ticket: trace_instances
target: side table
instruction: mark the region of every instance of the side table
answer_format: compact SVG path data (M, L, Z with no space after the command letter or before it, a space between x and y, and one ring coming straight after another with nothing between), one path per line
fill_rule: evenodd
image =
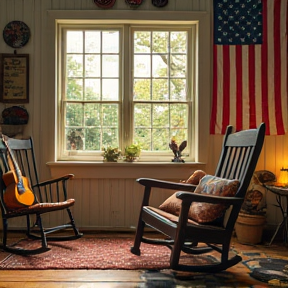
M263 185L270 191L276 195L276 200L278 204L279 205L275 205L275 206L280 208L282 215L282 220L278 225L276 230L270 241L269 245L271 245L274 240L275 236L279 233L280 228L283 228L283 239L286 246L288 243L288 192L288 187L269 185Z

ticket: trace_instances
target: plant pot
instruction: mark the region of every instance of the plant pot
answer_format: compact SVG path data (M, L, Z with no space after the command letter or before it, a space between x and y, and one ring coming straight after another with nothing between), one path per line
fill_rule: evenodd
M237 220L235 224L236 235L239 242L243 244L257 244L261 242L262 240L263 229L265 225L266 221L266 217L263 215L252 215L243 213L239 213Z

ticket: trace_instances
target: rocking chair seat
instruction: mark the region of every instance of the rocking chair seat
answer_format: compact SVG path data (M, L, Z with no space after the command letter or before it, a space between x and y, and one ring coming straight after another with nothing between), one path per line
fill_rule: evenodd
M18 209L14 210L8 210L7 215L7 217L11 216L12 217L30 214L42 214L54 211L61 210L65 209L74 205L75 201L75 199L67 199L66 201L50 203L37 203L32 205L28 207Z
M158 208L157 208L150 206L145 206L147 207L143 207L143 211L147 212L144 214L149 215L149 214L154 217L162 220L160 221L165 221L166 223L170 221L172 226L173 224L171 223L178 223L179 221L179 216L163 211ZM205 228L206 229L219 230L225 230L223 227L219 226L212 225L206 224L201 224L193 220L188 218L187 221L187 226L191 225L198 226L200 226L199 227L203 225Z

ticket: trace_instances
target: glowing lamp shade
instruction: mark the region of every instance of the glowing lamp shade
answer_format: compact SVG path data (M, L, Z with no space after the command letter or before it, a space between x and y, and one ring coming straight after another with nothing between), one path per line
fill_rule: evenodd
M288 170L287 168L284 168L280 169L280 174L278 178L278 181L276 182L283 184L288 184Z

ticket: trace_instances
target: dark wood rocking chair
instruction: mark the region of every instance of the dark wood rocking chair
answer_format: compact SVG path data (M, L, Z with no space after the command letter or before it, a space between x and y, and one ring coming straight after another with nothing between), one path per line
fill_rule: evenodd
M62 241L80 238L83 234L78 232L71 212L70 207L74 205L75 199L68 199L67 190L67 183L69 179L73 179L74 175L70 174L58 178L40 182L38 176L32 138L23 140L6 137L6 141L0 141L0 204L2 213L3 229L3 238L1 248L5 251L17 254L35 254L44 252L50 250L46 241ZM14 159L23 177L27 178L30 188L34 195L35 200L33 204L27 207L12 209L8 207L4 200L4 196L6 188L3 178L3 174L7 173L11 167L9 162L10 160L8 154L12 153ZM39 244L36 248L30 249L17 246L16 243L7 245L8 229L8 220L13 218L26 216L26 234L28 238L41 240ZM54 227L44 228L43 225L41 215L47 213L61 210L68 212L68 222ZM48 234L61 230L68 230L63 233L54 234L54 236ZM35 215L32 220L32 215ZM7 144L9 148L7 151ZM10 150L10 153L6 152Z
M142 204L133 247L131 247L131 252L136 255L141 255L140 248L141 242L151 244L165 245L171 249L170 264L170 268L174 270L201 272L218 272L226 269L240 262L243 259L238 255L229 255L230 247L230 243L235 224L248 187L262 149L265 135L265 124L261 123L257 129L251 129L238 132L232 134L233 126L228 126L224 137L222 149L219 162L215 172L215 176L226 179L239 179L239 185L235 197L229 197L219 196L204 194L192 193L197 186L189 184L145 178L140 178L136 181L145 187ZM211 223L198 223L188 218L190 206L192 202L217 203L225 204L225 208L229 207L220 218ZM154 187L164 189L179 190L176 195L177 200L181 199L180 204L181 209L178 216L163 211L158 208L149 206L149 199L151 191ZM181 259L180 254L182 251L186 253L198 255L212 251L219 255L220 259L216 263L187 265L181 264ZM153 237L148 238L144 236L145 226L151 227L149 228L160 233L161 237L158 240Z

